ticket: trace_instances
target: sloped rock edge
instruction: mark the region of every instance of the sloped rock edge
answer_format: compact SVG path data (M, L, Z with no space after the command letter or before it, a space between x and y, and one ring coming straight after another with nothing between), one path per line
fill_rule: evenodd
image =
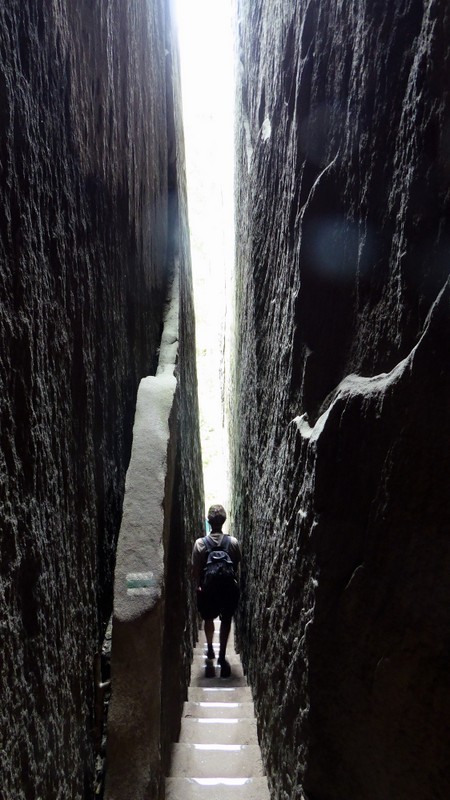
M115 579L112 657L112 693L108 723L108 745L106 798L144 798L158 796L161 771L161 691L163 661L165 558L170 530L175 467L176 445L170 438L177 435L177 427L169 424L176 403L177 381L174 373L177 356L178 280L176 275L167 312L161 343L160 362L156 375L142 379L138 391L130 465L127 472L123 515L118 544Z

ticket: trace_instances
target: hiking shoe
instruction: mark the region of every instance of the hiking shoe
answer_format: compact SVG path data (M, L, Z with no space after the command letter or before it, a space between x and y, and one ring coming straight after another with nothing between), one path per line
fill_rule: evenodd
M231 668L229 662L224 658L219 658L218 662L221 668L221 678L227 678L231 676Z
M215 658L215 653L214 649L212 645L208 645L207 650L207 658L211 660L214 660Z
M208 661L206 664L205 669L205 678L214 678L216 675L215 667L214 664L213 664Z

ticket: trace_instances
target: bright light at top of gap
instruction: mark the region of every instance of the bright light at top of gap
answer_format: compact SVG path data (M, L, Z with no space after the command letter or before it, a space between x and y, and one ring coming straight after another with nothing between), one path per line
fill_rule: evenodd
M199 102L204 103L208 94L212 101L233 102L234 69L233 64L233 25L232 20L233 0L175 0L175 7L183 75L183 86L184 104ZM203 88L199 92L199 84Z
M196 324L197 368L199 394L201 443L203 458L206 507L218 501L228 507L227 457L228 445L223 419L221 371L226 372L223 362L224 333L231 331L234 243L233 186L234 166L234 24L233 20L234 0L175 0L176 20L179 44L189 224Z

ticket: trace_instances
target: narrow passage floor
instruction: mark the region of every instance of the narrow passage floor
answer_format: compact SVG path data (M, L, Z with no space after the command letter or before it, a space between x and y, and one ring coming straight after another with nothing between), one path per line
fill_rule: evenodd
M232 627L227 653L227 659L231 666L231 678L221 678L217 661L207 661L205 638L202 630L195 650L188 699L184 706L179 742L173 745L170 776L166 778L166 800L258 800L269 800L270 796L262 764L251 692L247 684L239 657L234 648L234 628ZM219 648L218 637L218 623L214 637L214 648L217 657ZM206 666L209 672L215 672L214 677L205 677Z

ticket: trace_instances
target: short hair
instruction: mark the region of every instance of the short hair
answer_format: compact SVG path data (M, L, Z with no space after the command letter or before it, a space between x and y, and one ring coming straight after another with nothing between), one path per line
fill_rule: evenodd
M223 524L227 517L226 512L222 505L217 504L211 506L208 511L208 521L212 524L213 522Z

